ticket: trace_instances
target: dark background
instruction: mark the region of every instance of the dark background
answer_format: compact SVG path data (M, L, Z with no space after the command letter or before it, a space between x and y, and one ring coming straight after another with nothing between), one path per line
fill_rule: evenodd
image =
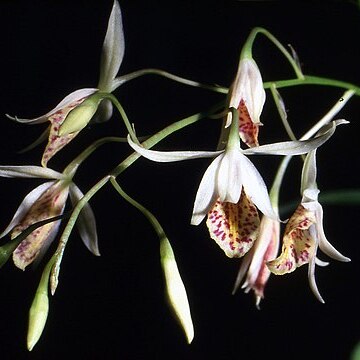
M58 290L50 302L50 314L42 337L31 354L25 349L28 310L42 270L42 266L21 272L10 262L0 270L0 359L59 359L71 356L83 359L153 359L239 359L288 358L347 359L359 339L359 270L358 207L325 205L325 230L330 241L353 262L345 264L332 261L328 268L316 268L317 283L326 303L318 303L308 287L306 265L290 275L270 278L260 312L255 308L253 296L240 291L233 297L231 291L239 266L239 260L228 259L209 238L205 224L195 227L189 225L193 202L200 179L208 164L208 159L174 164L157 164L141 159L118 179L127 191L145 205L157 216L171 240L189 296L195 329L195 340L188 346L180 329L173 319L164 299L157 238L151 227L139 212L126 203L108 186L91 201L97 217L101 257L90 255L74 232L65 253ZM321 2L233 1L161 1L121 0L126 42L125 58L120 70L121 75L142 68L157 67L197 81L228 86L235 75L241 47L252 27L264 26L285 44L291 43L298 53L306 74L330 77L359 84L359 61L360 9L348 1ZM33 118L50 110L66 95L77 88L97 86L100 51L113 1L0 1L1 91L1 117L0 164L38 164L43 146L21 156L16 151L31 143L45 127L18 125L7 119L4 113ZM206 109L225 96L203 90L189 88L155 76L148 76L124 85L115 92L140 135L152 133L173 121ZM358 164L359 98L354 98L340 114L352 123L338 130L333 138L318 153L320 190L358 187ZM307 86L282 91L296 133L300 135L335 103L342 93L341 89ZM130 152L126 145L105 145L80 168L75 180L84 192ZM217 123L203 121L163 142L157 149L214 149L219 129ZM110 122L87 129L48 165L61 171L70 159L93 140L106 135L126 135L119 116L115 115ZM253 51L265 81L293 77L291 69L276 49L260 35ZM0 179L0 227L5 228L21 200L39 181ZM268 92L268 100L261 119L264 124L260 138L262 143L286 139ZM281 197L283 203L298 198L301 161L293 161ZM259 166L269 185L279 159L264 157L253 161Z

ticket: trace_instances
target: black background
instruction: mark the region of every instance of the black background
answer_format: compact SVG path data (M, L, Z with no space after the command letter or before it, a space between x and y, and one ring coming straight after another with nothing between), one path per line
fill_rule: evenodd
M209 160L198 160L174 164L157 164L141 159L118 179L127 191L150 209L163 225L172 243L189 296L195 328L195 340L188 346L181 331L173 319L163 295L163 282L159 263L158 240L151 227L139 212L127 204L108 186L91 201L97 217L101 257L95 257L86 250L75 232L68 245L62 265L58 290L50 302L50 313L42 338L30 354L26 349L27 313L43 267L28 269L23 273L9 262L0 271L0 359L58 359L70 356L91 359L205 359L211 356L217 359L309 358L326 359L349 359L351 351L359 339L359 309L358 278L359 270L358 207L325 206L325 230L330 241L353 262L346 264L331 261L330 267L317 269L317 282L326 304L319 304L308 288L306 266L287 276L270 278L261 310L255 309L253 297L240 291L233 297L231 291L239 265L239 260L228 259L208 237L206 226L193 227L189 225L193 201L199 182ZM236 72L240 49L250 30L256 26L264 26L285 44L290 43L296 49L306 74L330 77L359 84L359 61L360 9L350 2L200 1L161 1L126 0L121 2L126 42L125 58L120 70L121 74L144 68L156 67L204 83L230 84ZM5 113L26 117L35 117L48 111L70 92L83 87L95 87L97 83L99 58L112 1L0 1L1 87L1 117L0 164L38 164L43 146L21 156L16 151L31 143L45 127L18 125L7 119ZM204 90L189 88L155 76L148 76L124 85L115 92L140 135L155 132L171 122L205 109L225 97ZM319 187L323 190L358 187L358 162L359 98L354 98L340 114L352 123L338 130L334 137L319 152ZM309 86L282 90L295 132L300 135L335 103L342 93L340 89ZM131 152L126 145L105 145L80 168L75 180L84 192ZM164 141L157 149L214 149L219 129L217 122L203 121ZM127 134L118 116L107 123L90 127L49 163L50 167L60 170L85 146L101 136ZM293 77L291 69L279 53L267 40L259 36L253 52L265 81ZM28 180L0 179L0 227L5 227L23 197L39 182ZM268 92L268 100L262 116L261 143L286 139ZM298 198L300 162L293 161L280 199L284 202ZM269 185L278 159L265 157L254 160Z

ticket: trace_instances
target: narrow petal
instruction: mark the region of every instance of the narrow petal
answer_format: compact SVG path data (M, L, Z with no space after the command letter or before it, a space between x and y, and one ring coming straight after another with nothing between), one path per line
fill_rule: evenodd
M316 283L315 274L315 258L314 258L309 261L308 276L309 284L312 291L315 296L321 303L325 303L319 291Z
M226 202L217 201L209 213L208 216L207 224L211 238L214 239L227 256L231 258L238 258L244 256L251 248L258 235L260 220L256 208L243 192L238 204L234 204Z
M53 182L48 182L40 185L33 190L25 197L16 211L10 223L6 228L0 235L0 239L1 238L7 235L25 216L33 205L44 192L55 183Z
M194 204L191 222L192 225L198 225L202 221L209 211L215 202L218 197L218 194L216 188L216 177L219 165L222 159L223 155L219 155L219 156L215 158L205 172L200 183L196 196Z
M63 174L48 168L44 168L39 166L0 166L0 177L13 178L33 178L56 179L61 179L65 176Z
M103 45L101 59L100 72L99 89L106 92L111 92L115 89L113 87L113 82L118 72L124 56L125 44L121 11L118 1L115 0L113 4L112 10L109 18L107 30Z
M271 204L267 188L260 174L255 167L251 161L242 155L242 173L244 190L247 195L260 211L266 216L274 220L279 221L278 214L274 210Z
M36 118L30 119L24 119L16 117L12 117L8 115L7 116L11 119L21 123L32 124L37 124L46 122L50 116L65 107L70 106L68 105L80 99L85 98L98 91L98 89L92 88L83 88L85 89L80 89L75 91L68 95L53 109L47 113L43 115Z
M310 151L305 158L302 170L301 183L301 193L303 194L309 189L315 189L317 188L316 181L317 174L316 155L316 149L311 151Z
M95 255L100 256L98 245L98 239L97 234L95 217L93 212L89 204L86 204L82 209L80 213L76 223L82 240L87 248ZM75 206L83 196L83 194L79 188L74 184L70 184L70 196L73 206Z
M262 145L244 150L242 151L246 155L255 155L259 154L276 155L300 155L305 154L317 148L323 144L334 134L336 125L333 122L333 126L328 129L324 134L315 138L308 140L289 141L274 143L272 144Z
M193 159L200 158L204 158L215 157L224 151L158 151L146 149L132 141L132 140L129 134L127 138L130 146L137 152L144 157L150 160L158 162L172 162Z
M247 272L251 262L253 254L254 249L254 245L247 254L243 257L239 271L236 278L232 292L233 296L234 295L242 282Z
M327 255L332 258L338 261L347 262L351 261L350 258L346 257L333 247L327 239L324 232L323 225L323 211L322 207L319 203L318 205L318 209L316 213L317 228L319 240L319 246L321 250L322 251Z
M300 204L287 224L285 230L285 234L283 240L282 254L274 260L267 263L267 265L272 273L279 275L292 272L298 267L309 262L311 258L315 257L315 249L316 247L315 240L310 233L310 227L315 225L316 220L314 214L306 209Z

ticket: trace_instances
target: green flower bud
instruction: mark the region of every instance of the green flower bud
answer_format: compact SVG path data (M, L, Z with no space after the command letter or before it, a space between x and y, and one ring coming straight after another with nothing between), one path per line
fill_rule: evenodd
M60 127L58 135L62 136L77 132L83 129L90 121L97 110L100 102L101 102L102 98L99 94L94 94L85 100L79 105L69 112L69 113Z

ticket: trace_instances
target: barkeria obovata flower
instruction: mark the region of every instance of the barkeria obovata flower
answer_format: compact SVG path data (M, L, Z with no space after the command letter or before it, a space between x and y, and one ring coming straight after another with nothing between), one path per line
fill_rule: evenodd
M302 201L286 225L283 241L282 254L277 258L267 263L271 272L280 275L292 272L297 268L305 264L309 264L308 275L310 287L319 301L324 302L318 290L315 279L315 264L323 266L328 264L316 258L318 247L328 256L339 261L347 262L351 260L344 256L333 247L326 238L323 227L323 210L321 205L318 201L318 197L319 191L316 184L316 150L312 150L307 156L304 163L302 175Z
M74 175L75 169L71 174L58 172L50 169L37 166L0 166L0 176L11 178L39 178L51 180L40 185L33 190L24 198L7 228L0 235L0 239L10 233L12 239L18 235L33 224L63 214L64 209L69 193L71 201L74 206L83 196L81 191L72 181L72 176ZM13 260L16 266L23 270L46 250L57 234L61 220L58 220L39 227L32 232L23 240L22 240L13 253ZM95 219L94 215L88 203L81 212L77 223L80 235L87 248L96 255L99 255Z
M65 146L93 119L100 121L106 121L112 116L112 104L108 99L104 99L108 93L112 92L122 83L115 79L123 59L125 46L120 6L116 0L113 5L103 46L100 67L100 76L97 88L87 88L76 90L64 98L55 108L43 115L36 118L30 119L11 118L21 123L28 124L37 124L49 121L50 125L44 136L48 135L48 142L43 154L41 163L45 168L50 159Z
M280 240L280 223L277 221L267 217L263 216L260 223L259 234L254 245L248 253L244 256L234 287L233 293L234 294L246 275L245 281L242 286L245 290L246 293L252 290L254 291L256 306L259 307L260 302L264 295L264 289L271 273L266 264L268 261L272 260L277 256Z
M253 58L245 57L241 57L239 62L237 74L235 79L229 90L228 108L238 108L239 122L239 133L242 141L250 147L258 146L258 128L261 123L260 118L266 96L261 75L257 65ZM226 121L226 127L228 127L232 120L232 112L229 112Z
M211 236L229 257L241 257L251 248L258 234L259 218L257 208L266 216L278 222L278 217L271 205L267 189L263 179L256 168L246 155L260 154L277 155L297 155L304 154L324 143L335 132L335 123L320 136L306 141L289 141L253 147L245 150L241 149L237 122L232 122L227 144L224 150L216 151L177 151L163 152L146 149L136 143L128 136L129 145L141 155L151 160L161 162L171 162L206 157L215 157L203 176L195 200L191 221L192 225L197 225L208 215L207 223ZM233 110L236 116L237 111Z

